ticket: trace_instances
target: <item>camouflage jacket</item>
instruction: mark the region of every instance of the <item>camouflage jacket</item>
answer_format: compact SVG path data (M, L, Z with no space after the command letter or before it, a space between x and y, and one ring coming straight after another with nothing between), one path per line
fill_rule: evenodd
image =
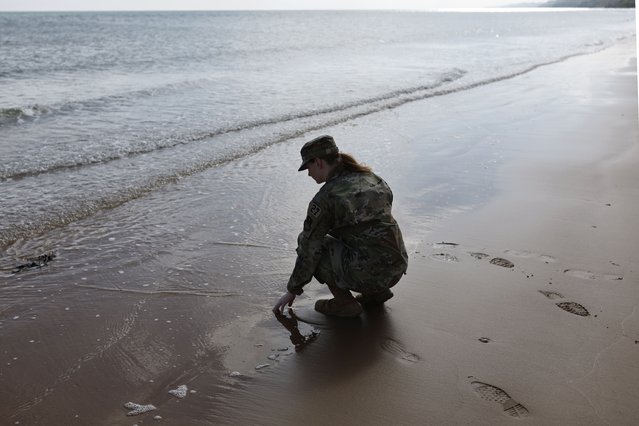
M311 281L322 255L330 255L334 277L338 286L358 291L363 290L373 291L387 288L391 279L405 273L408 259L399 227L391 214L393 195L385 181L373 173L349 172L339 165L309 204L303 231L299 233L296 264L287 286L288 291L301 295L303 286ZM326 250L325 243L327 234L338 240L339 250Z

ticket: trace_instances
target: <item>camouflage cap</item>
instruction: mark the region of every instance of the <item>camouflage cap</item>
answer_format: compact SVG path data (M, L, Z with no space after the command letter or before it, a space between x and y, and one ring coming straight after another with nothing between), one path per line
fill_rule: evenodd
M335 154L339 152L338 148L335 143L333 137L326 135L322 135L304 144L301 150L302 163L298 171L306 170L308 162L316 158L325 156L331 154Z

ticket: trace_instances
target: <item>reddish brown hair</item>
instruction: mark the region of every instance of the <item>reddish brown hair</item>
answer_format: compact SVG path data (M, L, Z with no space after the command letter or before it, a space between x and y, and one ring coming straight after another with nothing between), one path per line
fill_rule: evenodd
M352 155L345 153L339 152L341 153L332 154L321 158L327 162L331 166L340 163L349 171L354 172L364 173L368 173L372 172L372 168L366 165L359 163Z

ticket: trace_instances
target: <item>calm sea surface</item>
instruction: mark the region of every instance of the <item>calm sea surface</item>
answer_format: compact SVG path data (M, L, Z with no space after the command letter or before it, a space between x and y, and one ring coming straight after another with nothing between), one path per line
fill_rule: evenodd
M594 52L635 35L634 10L586 10L530 13L386 12L11 13L0 14L0 248L20 239L26 239L138 198L182 177L237 160L257 150L316 129L419 99L456 92L506 79L572 56Z

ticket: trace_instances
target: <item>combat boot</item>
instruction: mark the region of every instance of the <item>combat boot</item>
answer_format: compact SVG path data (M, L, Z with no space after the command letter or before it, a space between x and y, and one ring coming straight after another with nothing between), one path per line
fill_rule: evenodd
M362 311L362 306L354 299L345 303L340 303L334 298L330 299L324 299L318 300L315 304L315 310L325 315L332 316L351 318L359 316Z
M365 306L369 306L380 305L393 297L394 295L390 289L387 289L381 292L373 293L358 294L355 298L361 305Z

